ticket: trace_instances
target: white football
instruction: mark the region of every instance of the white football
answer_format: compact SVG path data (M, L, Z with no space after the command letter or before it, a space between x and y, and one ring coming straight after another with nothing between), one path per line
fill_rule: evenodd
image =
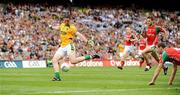
M68 72L70 68L70 65L66 63L63 63L61 66L61 70L64 72Z

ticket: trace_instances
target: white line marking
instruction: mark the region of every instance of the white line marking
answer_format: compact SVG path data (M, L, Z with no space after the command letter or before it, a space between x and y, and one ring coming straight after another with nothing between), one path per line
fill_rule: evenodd
M134 91L147 90L159 90L164 89L168 90L172 89L176 89L180 90L180 87L175 87L177 88L145 88L141 89L143 88L129 89L107 89L101 90L103 89L99 90L72 90L58 91L54 91L40 92L36 92L39 93L87 93L100 92L119 92L130 91Z

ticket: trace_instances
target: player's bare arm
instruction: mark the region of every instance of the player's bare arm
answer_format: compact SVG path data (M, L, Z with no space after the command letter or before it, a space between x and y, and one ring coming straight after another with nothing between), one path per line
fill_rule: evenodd
M165 30L167 29L160 27L159 27L162 33L163 31L164 35L163 38L164 36L164 40L167 40L169 36L169 32Z
M59 30L59 25L54 25L56 26L49 25L49 27L55 30Z
M82 41L87 42L88 42L88 41L84 35L79 32L76 32L76 34Z

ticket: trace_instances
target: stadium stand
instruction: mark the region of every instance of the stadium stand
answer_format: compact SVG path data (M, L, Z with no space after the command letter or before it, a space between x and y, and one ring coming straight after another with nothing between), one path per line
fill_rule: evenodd
M47 3L41 4L36 3L32 1L33 3L22 3L17 4L16 2L6 3L10 0L7 0L0 4L1 13L0 14L0 59L9 60L7 59L24 60L45 60L52 57L55 51L59 45L59 36L58 31L52 30L50 26L59 24L62 20L63 16L65 12L69 11L67 6L67 2L60 2L64 4L53 5L55 3L51 3L52 5L47 5ZM149 10L149 9L136 8L136 2L132 5L127 2L122 5L111 6L107 7L102 7L107 5L100 6L96 7L90 5L86 7L86 3L80 4L81 0L77 1L75 0L75 2L71 9L71 12L73 16L71 20L77 25L79 31L85 35L89 39L94 40L94 48L89 47L84 45L87 43L77 44L78 55L91 54L97 53L103 56L106 60L107 58L116 59L118 58L117 53L117 47L121 41L123 37L125 28L127 25L131 24L135 31L143 31L145 21L148 17L152 17L157 25L164 27L168 31L170 35L168 41L167 39L168 46L174 45L174 39L178 32L179 34L179 23L180 19L178 10L159 10L156 5L154 6L156 9ZM81 39L76 39L75 42L79 43ZM160 36L158 41L164 41ZM114 4L111 0L108 1ZM85 6L79 6L77 5L84 5ZM127 7L127 5L131 7Z

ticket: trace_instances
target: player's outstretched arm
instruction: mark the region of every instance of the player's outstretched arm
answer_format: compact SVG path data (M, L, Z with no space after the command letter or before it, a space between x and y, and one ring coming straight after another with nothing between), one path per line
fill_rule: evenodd
M135 41L138 41L137 37L135 35L132 37L135 37L129 40L133 42Z
M160 32L163 32L164 34L164 40L167 40L169 36L169 32L167 31L165 31L167 30L161 27L158 28L160 28Z
M59 30L59 25L55 26L49 25L49 27L55 30Z
M87 43L88 41L84 35L79 32L76 32L76 35L82 40Z

